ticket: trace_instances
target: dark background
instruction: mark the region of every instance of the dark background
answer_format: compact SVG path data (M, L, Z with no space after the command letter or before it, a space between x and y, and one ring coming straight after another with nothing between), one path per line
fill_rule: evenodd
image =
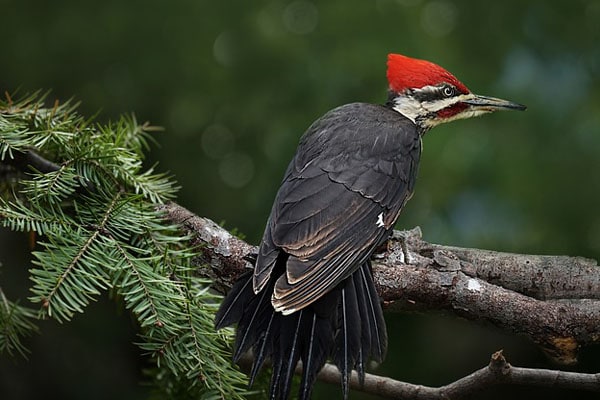
M243 232L252 244L258 241L280 179L301 134L313 120L335 106L353 101L384 102L386 95L385 62L389 51L432 60L453 72L476 93L505 98L529 105L525 113L503 113L437 127L424 138L424 151L416 193L399 220L398 228L422 227L426 241L525 253L564 254L600 259L600 177L600 3L596 1L520 1L472 2L441 0L249 1L162 1L0 0L2 39L0 49L0 91L23 93L51 88L50 100L76 98L86 116L99 112L100 121L114 120L122 113L134 112L140 122L147 120L166 129L155 137L160 145L151 151L147 165L159 161L159 170L172 172L182 187L177 201L195 212ZM50 396L65 399L145 399L148 393L139 370L146 365L137 348L134 323L104 298L65 326L49 320L41 324L42 334L29 340L30 362L0 358L0 399L30 399ZM524 338L447 315L387 315L391 351L378 372L402 380L430 385L443 385L486 364L492 351L503 348L513 365L552 368L539 349ZM27 241L25 235L0 232L0 283L11 298L27 297ZM569 392L516 387L490 389L476 398L564 398ZM583 349L578 371L600 372L600 352L598 348ZM315 398L339 398L339 389L320 384ZM353 392L352 399L366 398Z

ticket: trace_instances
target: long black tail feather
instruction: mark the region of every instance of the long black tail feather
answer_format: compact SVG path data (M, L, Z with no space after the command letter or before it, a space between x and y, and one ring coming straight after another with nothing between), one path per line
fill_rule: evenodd
M265 328L268 324L267 320L271 318L270 296L268 292L264 290L253 297L248 303L248 310L243 312L238 322L238 333L236 337L234 357L233 358L234 362L238 362L241 356L256 343L265 332Z
M369 328L363 330L370 333L371 343L365 346L366 354L366 358L371 358L378 363L384 360L387 350L387 331L379 298L375 288L372 276L370 262L368 262L353 275L355 278L360 272L360 279L363 284L365 303L367 309L366 316L369 322Z
M274 331L273 327L274 323L278 325L279 321L275 318L277 313L272 312L268 323L264 333L257 342L253 348L254 359L249 381L249 386L252 386L258 373L259 373L266 358L271 356L272 352L272 348L269 344L272 339L272 332Z
M285 316L274 310L271 304L271 295L275 281L278 277L275 272L268 285L259 293L255 295L252 289L252 274L244 274L225 298L216 316L215 323L217 329L237 323L234 362L238 361L242 354L252 349L254 359L250 375L250 386L266 360L271 359L272 373L269 398L273 400L284 400L289 398L293 376L298 361L302 361L303 369L299 391L299 400L309 400L318 373L328 359L332 360L341 371L343 396L347 398L349 390L349 377L353 368L358 371L360 381L364 381L365 365L370 358L381 363L385 354L387 343L385 323L377 294L373 282L369 263L365 263L352 275L330 292L314 303L295 313Z
M222 302L215 316L215 328L218 330L239 322L245 309L245 305L249 303L254 296L252 288L252 270L245 273L238 279Z
M349 379L351 371L354 367L360 355L361 347L361 337L362 333L358 302L354 284L354 279L349 278L345 284L341 289L341 299L339 303L338 314L339 325L336 334L336 344L333 356L334 361L341 373L341 381L343 394L343 398L347 399L349 392Z

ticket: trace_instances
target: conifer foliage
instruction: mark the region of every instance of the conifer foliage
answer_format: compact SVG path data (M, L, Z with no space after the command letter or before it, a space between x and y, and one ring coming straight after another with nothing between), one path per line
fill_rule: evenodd
M46 95L34 94L15 101L8 95L0 103L0 223L7 228L35 235L30 276L32 283L30 300L34 306L23 306L26 300L9 301L0 288L0 354L27 353L22 338L36 330L36 318L52 318L60 322L67 322L77 313L85 312L88 304L107 292L122 303L137 319L140 329L139 347L156 361L157 368L152 374L159 390L169 397L184 393L195 398L239 398L245 381L240 372L230 367L228 345L230 332L216 333L213 327L213 316L219 300L208 289L209 282L193 273L190 261L194 254L187 237L163 219L156 206L174 197L176 188L171 177L143 166L144 153L148 150L152 126L138 124L133 116L123 116L118 121L102 125L80 115L71 101L46 107Z

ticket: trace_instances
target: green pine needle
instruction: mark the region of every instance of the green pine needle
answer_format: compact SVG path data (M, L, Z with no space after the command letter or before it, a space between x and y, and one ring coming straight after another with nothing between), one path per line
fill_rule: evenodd
M34 323L36 312L29 308L21 306L17 303L12 302L7 299L0 287L0 354L7 353L12 356L17 353L26 358L28 350L22 342L22 338L38 332L38 328Z
M2 294L0 308L0 352L26 354L21 338L35 331L33 316L67 322L76 314L86 312L88 304L107 291L121 302L138 320L140 328L140 348L152 356L158 367L152 374L158 393L186 392L197 398L240 399L246 394L244 376L230 364L229 344L231 331L215 332L213 320L219 299L208 290L210 283L195 276L190 260L196 255L188 237L183 237L176 226L170 225L156 209L157 205L175 197L177 186L169 175L155 172L156 166L144 168L143 160L152 138L149 134L157 129L145 124L139 125L134 116L124 116L117 121L102 125L77 114L77 104L71 101L46 106L47 95L37 93L14 101L9 97L0 101L0 165L13 166L32 151L42 157L43 163L25 170L15 169L16 179L4 179L0 196L0 223L11 230L36 233L38 238L30 272L32 285L30 301L39 305L39 313L10 302Z

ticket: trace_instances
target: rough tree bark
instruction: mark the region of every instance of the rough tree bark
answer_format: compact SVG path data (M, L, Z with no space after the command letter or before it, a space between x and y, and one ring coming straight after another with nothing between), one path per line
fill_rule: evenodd
M449 310L467 319L485 321L515 333L523 334L542 347L555 362L565 365L576 363L580 347L600 342L600 270L596 261L580 257L525 255L439 245L423 241L419 227L409 231L396 231L386 245L373 259L374 280L387 311L412 310ZM547 370L536 370L512 367L500 353L495 353L489 365L471 375L444 387L429 388L371 375L359 390L373 390L382 395L415 399L460 397L487 384L510 383L573 388L600 392L600 374L584 374ZM224 293L242 272L251 267L249 256L256 253L257 248L232 235L209 219L202 218L173 202L160 207L170 221L180 224L200 247L200 255L196 261L199 273L208 277L214 282L215 289ZM319 377L325 381L340 381L336 367L326 366Z

